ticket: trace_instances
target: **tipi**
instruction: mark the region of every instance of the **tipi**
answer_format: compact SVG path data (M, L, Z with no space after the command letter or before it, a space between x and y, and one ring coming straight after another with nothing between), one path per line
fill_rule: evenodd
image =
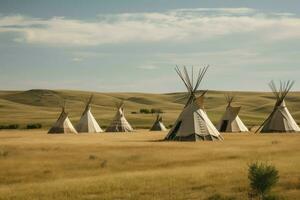
M92 94L86 104L86 106L84 112L83 112L80 120L76 126L76 130L80 133L98 133L103 132L103 131L95 119L91 112L91 106L90 106L93 96Z
M238 115L239 111L240 111L241 107L234 107L231 105L234 99L234 96L227 95L225 96L228 103L226 110L219 123L217 126L217 129L221 132L246 132L250 131L248 129L241 120Z
M206 91L202 93L199 97L196 97L197 88L198 88L206 72L207 72L208 66L199 70L199 71L195 86L193 80L193 68L191 78L189 76L185 66L182 73L177 66L175 69L179 76L182 80L188 91L188 99L183 110L176 121L172 128L166 136L165 140L187 141L210 140L208 141L217 140L222 140L223 138L208 117L204 109L203 102Z
M156 116L156 119L153 125L150 130L151 131L165 131L167 130L162 121L162 115L161 117L158 113Z
M120 104L116 104L117 109L117 113L116 113L114 118L110 125L109 126L106 130L106 132L129 132L133 131L133 129L129 123L126 119L124 115L124 103L122 102L118 103Z
M280 86L278 90L273 80L271 81L269 85L273 93L276 98L276 102L273 110L266 120L263 123L259 129L261 133L283 132L300 132L300 129L287 108L284 100L287 95L292 87L295 81L280 82Z
M62 111L58 119L55 123L50 129L48 132L50 134L58 134L69 133L73 133L77 134L77 132L75 128L73 126L71 122L68 117L68 113L65 112L65 105L62 106Z

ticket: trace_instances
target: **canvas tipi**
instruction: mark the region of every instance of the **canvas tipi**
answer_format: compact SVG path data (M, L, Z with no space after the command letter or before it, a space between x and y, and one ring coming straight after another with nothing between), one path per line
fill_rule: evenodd
M182 73L177 66L175 69L179 76L182 80L188 91L188 99L183 110L174 124L172 128L166 136L165 140L187 141L210 140L208 141L217 140L222 140L223 138L208 117L204 109L203 103L205 92L204 92L198 97L196 97L197 88L198 88L209 66L199 70L198 77L194 86L193 79L193 68L191 78L188 74L186 67L184 67Z
M280 85L279 89L278 89L273 81L271 81L269 85L273 93L276 98L276 102L272 112L271 113L258 130L262 133L283 132L300 132L300 129L287 108L284 100L287 95L292 87L294 83L293 81L281 82L280 81Z
M165 131L167 130L162 121L162 115L161 117L158 113L156 116L156 119L153 125L150 130L151 131Z
M248 129L241 120L238 115L241 108L242 107L234 107L231 105L234 99L234 96L227 95L226 98L226 99L228 103L226 110L219 123L217 126L217 129L221 132L246 132L250 131Z
M90 106L93 96L94 95L91 95L86 105L84 112L83 112L80 120L76 126L76 130L80 133L99 133L104 131L102 130L97 122L91 112L91 106Z
M116 113L114 118L110 125L109 126L106 130L106 132L129 132L133 131L133 129L129 123L126 119L124 115L124 103L122 102L118 103L120 104L116 104L117 109L117 113Z
M65 112L65 106L66 105L62 106L62 111L58 119L55 123L50 129L48 132L50 134L58 134L69 133L73 133L77 134L77 132L75 128L73 126L71 122L68 117L68 113Z

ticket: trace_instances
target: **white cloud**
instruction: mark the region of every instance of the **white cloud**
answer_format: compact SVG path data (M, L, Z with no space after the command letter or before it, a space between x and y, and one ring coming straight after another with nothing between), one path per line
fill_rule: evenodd
M155 65L141 65L143 66L138 66L139 69L149 70L153 70L159 68Z
M71 59L73 60L71 61L76 62L80 62L84 59L76 57Z
M114 44L130 42L157 42L166 41L177 42L201 40L231 35L232 34L253 34L259 38L270 40L300 39L300 19L290 13L265 13L249 8L196 8L194 9L179 9L161 13L130 13L99 15L97 20L91 21L86 21L73 19L69 19L62 17L55 17L48 19L43 19L28 17L20 15L8 16L4 16L0 17L0 32L14 32L19 34L13 41L49 45L88 46L92 46L104 44Z
M181 9L177 9L174 11L189 12L214 12L226 14L248 14L256 12L256 10L251 8L242 7L240 8L195 8Z

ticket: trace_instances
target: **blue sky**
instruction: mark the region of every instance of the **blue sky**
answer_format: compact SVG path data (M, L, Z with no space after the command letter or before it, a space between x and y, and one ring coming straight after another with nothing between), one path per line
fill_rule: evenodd
M263 1L246 0L218 1L169 1L165 0L153 1L138 0L108 1L91 0L87 1L64 1L0 0L0 90L20 90L36 88L59 89L69 89L111 92L168 92L181 91L185 88L174 71L175 65L200 67L208 64L211 66L201 86L201 89L269 91L267 84L270 80L296 80L294 90L300 90L300 5L300 1Z

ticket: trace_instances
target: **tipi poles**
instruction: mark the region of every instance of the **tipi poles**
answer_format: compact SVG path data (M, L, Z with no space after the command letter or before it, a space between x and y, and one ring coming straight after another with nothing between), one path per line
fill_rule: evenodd
M184 66L182 72L176 64L175 70L183 82L187 89L189 93L189 96L187 101L186 106L190 104L195 98L195 94L203 78L207 71L209 66L207 66L199 70L197 78L195 85L194 84L194 70L192 66L191 77L189 74L187 70L186 66Z

